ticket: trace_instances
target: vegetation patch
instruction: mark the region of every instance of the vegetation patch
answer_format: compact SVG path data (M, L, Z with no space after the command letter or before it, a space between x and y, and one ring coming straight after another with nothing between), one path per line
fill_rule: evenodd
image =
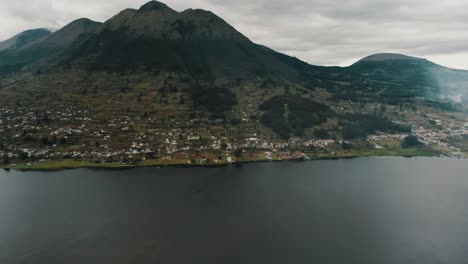
M326 105L315 102L297 95L285 95L283 96L276 96L265 102L260 107L261 110L265 111L261 119L264 124L274 130L282 138L287 139L290 137L291 133L297 136L303 136L305 129L323 123L326 119L334 114L332 110Z
M343 128L343 138L348 140L367 137L369 135L376 133L377 131L389 133L410 133L412 129L408 126L395 123L386 117L380 115L358 114L347 114L342 116L341 117L341 124Z
M193 103L196 108L202 108L207 110L213 113L221 113L225 111L230 110L237 104L237 99L235 94L227 88L221 87L204 87L198 86L193 88L191 92Z
M423 143L419 141L418 137L414 135L410 135L406 137L405 137L402 143L402 147L405 148L411 148L419 146L424 145Z

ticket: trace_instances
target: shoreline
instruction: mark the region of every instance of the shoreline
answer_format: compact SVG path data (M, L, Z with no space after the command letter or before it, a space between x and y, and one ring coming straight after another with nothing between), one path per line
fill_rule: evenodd
M420 157L449 157L437 152L419 152L413 149L413 151L406 154L387 151L376 153L367 152L359 153L342 153L333 155L331 154L307 153L307 158L282 160L280 159L263 159L241 160L230 163L226 161L206 164L194 163L189 163L185 161L162 162L154 160L145 161L141 163L135 164L105 163L98 163L87 161L65 160L57 160L38 163L26 163L3 166L0 165L0 169L8 171L10 170L21 171L59 171L79 169L104 170L127 170L137 168L171 167L178 168L211 168L231 166L242 166L243 164L256 163L279 162L302 162L318 160L340 160L361 158L368 157L403 157L407 158ZM457 159L466 159L466 157L460 157Z

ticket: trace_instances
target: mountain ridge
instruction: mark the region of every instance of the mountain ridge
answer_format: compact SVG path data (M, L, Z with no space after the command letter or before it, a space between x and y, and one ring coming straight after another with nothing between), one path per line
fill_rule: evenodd
M368 89L369 81L379 83L384 91L393 93L392 98L400 92L406 96L428 96L433 97L462 94L467 98L468 71L450 69L436 64L425 59L394 53L379 53L368 56L347 67L328 67L316 66L258 44L254 43L221 18L212 12L199 9L189 9L179 12L158 1L151 1L136 9L125 9L103 23L92 21L86 18L78 19L46 37L17 50L0 52L0 70L6 73L37 65L36 68L53 67L57 69L70 66L82 68L92 71L109 71L126 72L146 70L168 72L172 71L188 74L193 78L215 81L230 81L238 79L272 78L283 79L310 86L322 86L344 96ZM356 91L345 90L347 86L341 84L350 82Z
M409 61L417 63L426 63L432 66L433 63L425 59L394 53L379 53L368 56L347 67L329 67L323 69L292 57L272 50L254 43L223 20L211 12L200 9L189 9L179 12L172 9L164 3L157 1L150 1L136 9L125 9L103 23L95 22L85 18L76 20L58 31L64 31L74 24L95 24L94 30L84 30L74 29L69 31L85 32L89 34L78 41L77 35L54 37L61 34L51 34L47 41L35 46L43 49L48 46L54 49L69 52L60 62L82 65L91 64L91 69L102 68L99 64L120 68L126 63L138 68L157 68L164 64L168 64L167 68L183 70L193 75L205 70L210 78L236 78L241 77L252 78L256 75L268 74L272 76L280 76L284 75L298 79L306 77L315 76L323 71L329 72L333 69L355 74L354 69L365 64L388 62ZM9 59L15 61L15 57L22 57L16 68L27 65L48 56L49 51L35 57L32 50L25 55L12 53L0 52L0 67L9 63ZM209 49L214 50L218 49L229 50L234 54L233 58L226 58L226 52L216 51L210 58L209 51L198 49L202 47L208 47L207 41L220 41L232 42L232 39L243 44L222 43ZM237 62L230 66L220 64L230 60L234 62L237 57L242 58L248 70L236 77L234 68L239 68L242 63ZM200 41L189 47L184 47L171 42L172 40L181 43ZM120 51L113 48L112 54L106 54L106 48L115 44L120 47ZM135 60L126 55L135 52ZM158 46L163 50L160 55L156 51ZM91 62L97 58L103 61ZM119 41L126 42L120 46ZM463 74L465 70L457 70ZM145 53L153 54L147 57ZM23 59L29 56L33 59ZM112 40L107 44L105 40ZM222 58L221 62L216 60Z
M83 34L85 35L92 31L94 31L101 23L85 18L81 18L71 22L62 28L36 41L30 43L15 50L6 50L0 51L0 72L17 71L21 71L22 68L32 66L37 63L47 61L49 62L53 60L58 56L63 55Z
M6 50L9 49L18 49L24 46L41 39L53 33L49 30L44 28L39 28L37 29L29 29L17 34L14 36L6 40L0 42L0 51Z
M404 54L396 53L378 53L367 56L355 63L374 61L378 61L397 60L409 60L414 61L427 60L422 58L410 56Z

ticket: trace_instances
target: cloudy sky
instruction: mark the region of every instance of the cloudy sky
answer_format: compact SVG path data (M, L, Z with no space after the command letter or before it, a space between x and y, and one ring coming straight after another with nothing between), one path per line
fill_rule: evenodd
M239 30L252 40L316 65L348 65L367 55L383 52L393 52L427 58L440 64L456 68L468 69L468 17L465 12L468 8L468 1L460 0L299 0L165 0L166 4L179 11L189 8L200 8L213 11ZM38 27L59 28L77 18L87 17L97 21L105 21L119 11L128 7L137 8L148 1L142 0L0 0L0 39L5 39L23 30Z

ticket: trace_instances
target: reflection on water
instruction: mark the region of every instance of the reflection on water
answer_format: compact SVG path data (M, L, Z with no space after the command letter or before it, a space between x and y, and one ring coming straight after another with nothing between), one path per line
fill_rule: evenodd
M464 160L429 158L364 158L351 160L251 164L240 167L208 168L146 168L118 171L77 170L57 172L0 171L0 263L118 263L373 263L466 263L468 256L468 163Z

